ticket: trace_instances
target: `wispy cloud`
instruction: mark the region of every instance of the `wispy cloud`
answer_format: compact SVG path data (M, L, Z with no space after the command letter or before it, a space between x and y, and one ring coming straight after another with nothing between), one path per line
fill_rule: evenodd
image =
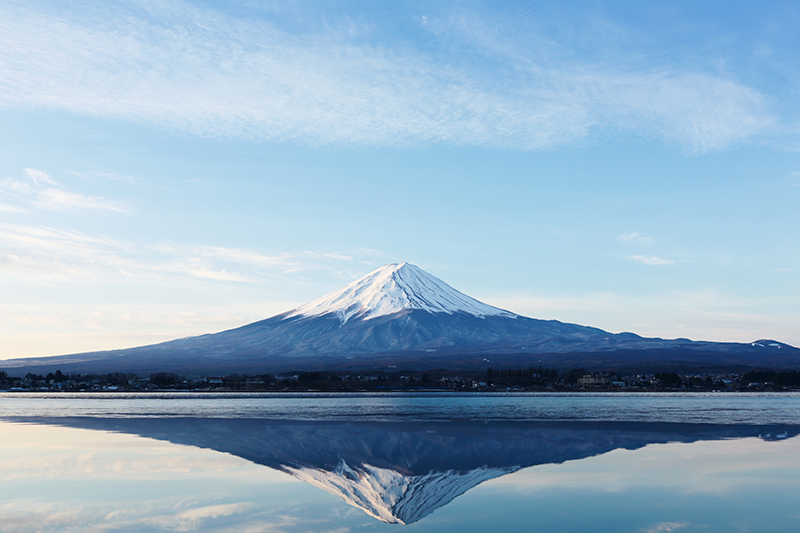
M23 487L19 480L26 480L25 486L0 502L0 520L5 530L19 532L66 531L72 530L93 533L113 531L260 531L329 530L318 519L308 520L298 517L296 501L284 496L286 483L300 483L284 473L260 466L232 455L123 434L54 426L0 422L3 438L0 442L0 482ZM97 488L98 498L65 498L64 488L77 482ZM183 487L173 496L152 495L146 487L166 479ZM241 488L250 486L262 489L257 497L250 497ZM128 490L114 490L122 485Z
M78 530L87 533L105 533L122 530L139 531L237 531L245 533L281 533L312 530L342 533L349 530L329 525L318 519L311 519L297 516L297 507L283 501L279 504L271 503L266 511L262 501L233 504L212 505L221 495L188 488L184 491L192 496L156 499L132 498L117 500L110 498L94 502L70 502L53 498L42 497L25 500L16 498L8 503L0 504L0 519L8 530L23 533ZM198 509L198 516L206 509L239 506L239 513L202 516L187 521L182 519L184 513L192 517L193 506L207 504L207 507ZM200 478L202 487L220 482L217 477ZM235 519L224 519L235 515Z
M90 280L135 279L157 283L191 282L200 280L243 283L254 283L264 279L289 273L330 268L334 265L341 267L354 261L350 255L338 253L299 251L269 254L258 250L202 245L168 245L158 244L142 246L101 236L91 236L80 232L46 227L0 224L0 276L33 283L70 282Z
M0 335L4 340L0 358L55 354L135 346L232 328L286 311L356 278L376 266L370 256L363 256L356 250L352 254L321 251L274 251L206 245L182 245L151 243L136 243L70 230L39 226L0 224L0 286L4 287L4 298L0 305ZM105 305L95 297L110 293L126 303ZM30 298L25 295L43 290L48 296L47 304Z
M4 339L0 359L63 354L138 346L234 328L290 310L303 301L281 298L277 290L267 290L258 293L271 295L268 301L243 291L238 294L224 293L217 298L207 292L200 302L186 300L173 304L153 300L139 304L129 301L114 304L62 303L0 304L0 334ZM125 291L118 285L112 289L119 294ZM136 286L140 292L146 289Z
M652 526L651 526L643 530L646 533L668 533L689 527L690 525L689 523L681 522L663 522Z
M235 503L233 504L227 504L211 505L187 510L180 513L175 517L181 522L196 522L201 519L210 518L216 518L222 516L228 516L241 513L252 506L250 504L242 503Z
M139 177L131 175L126 175L115 172L104 170L100 170L80 172L73 170L68 170L69 173L75 176L89 180L101 179L106 180L128 183L137 183L141 181Z
M656 240L651 236L644 236L637 232L629 232L621 235L619 239L624 242L631 242L638 243L651 244Z
M96 210L107 210L125 213L129 212L128 208L123 203L91 195L86 195L55 188L49 188L36 191L37 200L33 203L42 208L62 211L87 209Z
M208 137L239 137L266 140L293 140L314 144L407 145L430 142L537 149L620 131L660 138L695 152L724 149L769 127L775 120L758 91L731 78L657 63L630 69L604 59L566 62L536 46L513 46L518 28L502 28L492 33L468 18L420 19L419 34L439 29L439 47L432 51L411 41L385 43L369 21L330 17L300 34L266 17L239 18L177 1L168 4L132 3L130 9L99 4L74 11L13 5L1 11L0 106L12 109L56 109L89 116L129 119ZM463 40L472 47L467 55L453 55L464 49Z
M32 168L24 168L26 180L8 178L0 182L0 191L23 197L33 205L43 209L59 211L90 210L106 210L124 213L131 212L125 203L93 195L88 195L71 191L55 180L48 174L40 170Z
M20 213L25 212L25 209L12 205L0 203L0 212L15 213Z
M674 264L676 261L660 258L655 256L635 255L630 257L631 260L645 264L650 265L667 265Z
M685 443L651 444L637 450L619 449L574 463L538 465L491 481L494 486L514 486L517 490L540 491L551 491L555 489L626 493L634 493L655 488L678 495L715 498L733 493L745 494L752 485L754 476L765 469L780 468L780 464L797 466L796 453L800 440L793 438L776 443L751 438L747 439ZM685 529L706 529L703 524L676 521L653 522L637 530L644 532L664 532ZM774 483L782 485L785 491L792 490L796 481L788 476L774 476ZM708 413L708 421L714 420L714 414Z
M28 178L32 181L37 185L50 185L59 187L61 186L46 173L40 170L32 168L24 168L23 170Z

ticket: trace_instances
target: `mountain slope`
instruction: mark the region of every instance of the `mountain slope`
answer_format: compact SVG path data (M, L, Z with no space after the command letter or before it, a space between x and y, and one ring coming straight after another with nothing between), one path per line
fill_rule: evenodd
M411 524L426 516L482 482L514 472L521 467L491 468L483 466L465 472L452 470L444 471L432 471L423 475L409 476L394 470L363 464L350 466L342 459L333 471L318 468L284 466L284 470L300 480L340 497L349 504L362 510L372 517L387 523Z
M392 366L421 369L431 368L478 369L488 366L541 365L567 368L686 369L690 368L737 367L800 368L800 350L768 339L748 344L703 342L646 338L630 333L614 334L595 328L551 320L530 319L483 303L464 294L413 265L402 263L387 265L334 292L285 313L235 329L135 348L44 358L8 360L1 366L13 373L32 371L96 372L129 371L145 374L160 371L202 374L229 372L257 373L302 370L386 368Z
M314 317L333 315L343 324L353 317L365 320L409 310L421 310L431 313L464 313L479 317L490 316L502 316L514 319L517 315L485 304L454 289L439 279L408 263L386 265L355 281L339 290L313 301L287 313L284 317L289 318L297 316Z

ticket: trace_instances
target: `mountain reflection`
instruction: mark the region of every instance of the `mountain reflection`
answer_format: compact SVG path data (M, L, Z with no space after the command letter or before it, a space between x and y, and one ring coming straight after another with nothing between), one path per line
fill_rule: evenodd
M531 466L586 458L618 449L637 449L649 444L754 437L770 440L791 437L800 433L797 427L773 426L622 422L484 422L457 420L430 422L365 422L283 421L256 419L152 418L86 418L14 418L13 421L125 433L228 453L286 473L335 495L382 522L406 524L416 522L482 482Z

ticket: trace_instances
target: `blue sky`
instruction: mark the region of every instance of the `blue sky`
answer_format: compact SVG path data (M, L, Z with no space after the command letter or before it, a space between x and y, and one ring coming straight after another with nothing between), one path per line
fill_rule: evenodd
M138 345L233 327L294 308L389 262L410 261L474 297L521 314L655 336L743 342L770 337L800 346L800 156L800 3L660 2L481 3L469 2L71 2L5 1L0 4L0 333L0 358L49 355Z

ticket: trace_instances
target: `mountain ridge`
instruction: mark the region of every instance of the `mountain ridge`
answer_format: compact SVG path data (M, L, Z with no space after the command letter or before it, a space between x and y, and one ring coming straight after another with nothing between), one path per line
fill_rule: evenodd
M285 319L297 316L316 317L334 314L344 325L350 318L355 317L366 320L413 309L436 313L444 313L451 314L461 312L480 317L487 316L504 316L513 318L519 315L483 303L456 290L438 278L409 263L405 262L385 265L338 290L312 301L286 313Z
M644 369L712 368L726 365L744 368L800 368L800 350L786 344L764 339L747 343L725 343L679 339L646 338L629 332L615 334L589 326L526 317L485 304L460 292L408 262L385 265L338 290L289 311L230 330L127 349L5 361L0 364L6 370L84 372L128 371L143 374L164 371L200 374L240 372L251 373L273 373L282 371L379 368L383 367L477 369L488 366L543 365L559 368Z

